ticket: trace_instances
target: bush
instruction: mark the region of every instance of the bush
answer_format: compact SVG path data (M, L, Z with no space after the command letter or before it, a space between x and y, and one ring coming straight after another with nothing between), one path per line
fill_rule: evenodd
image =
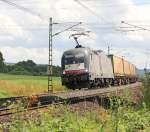
M143 100L142 100L146 105L149 109L150 107L150 73L146 73L144 77L143 76L142 80L144 87L143 96Z
M18 66L13 69L13 70L9 72L10 74L19 75L31 75L31 73L26 70L22 67L20 66Z
M46 113L39 114L41 115L32 119L32 115L31 118L27 120L21 120L23 119L16 120L11 123L2 124L1 127L0 125L1 130L7 130L13 132L18 132L16 131L25 132L100 132L101 128L101 126L100 122L96 122L98 121L94 118L89 117L91 116L80 116L76 113L71 112L66 110L66 112L62 115L61 116L55 115L56 116ZM95 117L97 117L96 115Z
M106 110L102 109L102 108L96 111L83 113L82 114L77 111L75 112L69 110L66 106L62 106L56 109L56 107L51 108L46 112L47 111L44 112L39 110L37 116L35 116L35 112L32 116L32 112L28 112L28 110L26 114L28 118L27 119L24 113L20 113L16 115L16 119L11 122L7 123L4 123L0 125L0 130L5 131L5 130L13 132L19 131L22 132L31 132L29 131L38 132L149 132L150 124L150 111L149 111L144 107L139 110L136 110L131 107L130 108L125 106L116 105L115 109ZM120 102L118 99L118 104L120 104Z

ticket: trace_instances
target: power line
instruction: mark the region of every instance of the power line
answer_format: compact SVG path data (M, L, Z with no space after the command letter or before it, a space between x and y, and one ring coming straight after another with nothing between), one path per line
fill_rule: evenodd
M72 26L63 30L52 35L53 37L62 33L73 28L74 27L78 26L79 25L83 23L81 22L79 22L79 23Z
M125 32L132 32L137 31L141 31L143 29L134 29L128 30L130 29L126 30L116 29L116 31Z
M125 21L120 22L123 24L125 24L132 27L133 28L135 28L135 30L132 31L137 31L136 30L136 29L139 30L141 30L150 31L150 29L149 29L139 26L125 22ZM129 30L131 31L133 30ZM129 26L129 28L130 28L130 27Z
M128 28L132 29L133 27L133 29L136 27L123 26L121 27L119 22L118 25L116 22L116 26L112 26L112 24L105 23L103 24L98 23L94 22L82 22L82 25L88 25L92 27L96 27L105 28L117 27L117 26L121 28L124 29L130 29ZM34 26L42 27L46 27L49 25L46 23L40 23L35 25L34 23L29 23L27 24L19 24L19 26L26 27L34 27L32 26L36 27ZM74 21L70 22L72 21L68 22L60 22L62 21L59 22L58 20L57 25L58 26L68 26L68 24L72 24L81 23L78 21L76 21L72 22ZM5 26L10 27L19 27L17 25L9 24L5 24ZM150 27L150 23L149 25L141 24L142 25L137 25L142 27L144 26L145 27ZM56 25L56 22L55 23Z
M120 6L136 6L136 5L150 5L150 2L133 2L133 3L110 4L110 1L109 4L99 4L99 5L98 4L96 6L100 7L101 6L101 7L116 7L119 6L120 7ZM99 0L79 0L83 2L101 2ZM104 2L106 2L105 0ZM102 1L101 1L102 2Z
M97 15L97 13L96 13L91 9L87 6L81 2L79 1L81 0L73 0L85 9L89 11L91 13L96 17L99 19L100 17L102 21L106 22L104 18L101 16Z
M10 5L11 6L17 7L16 8L29 13L31 14L39 17L42 18L42 16L40 14L33 11L20 5L19 5L7 0L0 0L1 1Z

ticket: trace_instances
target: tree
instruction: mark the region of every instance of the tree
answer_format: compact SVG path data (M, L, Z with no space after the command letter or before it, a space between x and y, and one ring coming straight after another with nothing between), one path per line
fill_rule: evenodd
M15 66L13 70L9 72L10 74L21 75L31 75L33 74L27 71L27 70L20 66Z
M2 52L0 52L0 72L4 72L4 60Z
M27 68L27 67L30 68L28 67L32 68L36 66L36 64L31 60L26 60L28 61L23 61L19 62L15 65L20 66Z
M26 61L22 61L17 63L15 66L20 66L24 68L26 70L33 73L36 66L36 65L32 60L28 60Z
M27 75L42 76L47 76L47 65L37 65L34 61L30 60L26 60L28 61L21 61L13 65L6 65L4 69L5 72L10 74L23 75ZM53 75L56 76L60 76L61 72L61 67L57 66L53 66Z

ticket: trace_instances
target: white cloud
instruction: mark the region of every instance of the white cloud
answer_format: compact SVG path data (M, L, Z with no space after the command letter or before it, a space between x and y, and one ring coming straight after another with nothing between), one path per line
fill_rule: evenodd
M19 37L23 36L23 31L21 26L17 25L17 23L10 17L6 15L2 14L0 14L0 20L1 28L0 26L1 30L1 34L4 33L6 33L15 37L17 37L15 36Z
M139 68L145 68L145 65L147 61L147 55L145 54L145 50L143 49L138 50L135 48L115 48L110 52L118 56L122 57L127 60L134 64ZM150 65L147 66L150 68Z
M4 57L6 62L16 62L26 60L30 60L28 59L32 60L38 64L47 64L48 62L48 49L46 48L34 48L30 49L22 47L18 47L14 48L10 47L2 47L4 48L0 48L0 51L2 51ZM53 53L53 60L54 64L60 65L60 59L62 54L63 53L57 50L54 50ZM8 55L9 53L9 57Z
M127 50L131 55L133 51L134 52L133 56L125 54L129 60L133 61L137 66L143 68L143 64L145 60L143 50L147 47L150 40L150 36L149 32L145 31L141 31L122 33L115 30L117 28L121 26L128 26L121 24L121 21L125 21L137 25L148 25L150 22L149 16L150 10L150 5L135 5L132 0L128 0L124 1L123 0L91 1L81 0L81 2L86 5L79 4L73 0L32 0L29 4L25 2L19 1L13 1L25 7L30 9L35 12L40 13L44 18L40 18L24 12L14 8L15 7L9 7L9 9L7 4L1 3L0 7L6 7L8 8L3 8L0 12L0 43L0 50L2 50L7 61L14 62L20 61L24 59L32 59L39 63L47 63L48 53L48 49L44 45L48 45L48 19L51 15L56 22L71 21L82 21L87 23L94 23L90 25L84 25L83 27L87 30L93 31L90 38L82 38L78 40L84 45L88 46L94 49L104 49L108 43L112 44L120 49L127 48ZM69 47L74 47L73 40L69 40L70 32L68 32L56 37L54 40L55 43L57 42L62 44L56 44L60 46L61 45L61 50L60 47L55 47L56 51L54 51L55 55L55 64L60 64L60 60L62 52L65 48L65 50ZM58 32L66 27L62 25L57 27ZM6 45L2 46L3 41ZM41 49L36 48L40 45ZM144 26L145 28L149 28L148 26ZM12 44L7 45L8 42ZM112 6L116 4L118 6ZM71 23L67 26L72 25ZM93 27L97 25L94 29ZM15 45L17 47L12 47ZM32 48L30 47L32 44ZM13 28L12 30L11 25Z

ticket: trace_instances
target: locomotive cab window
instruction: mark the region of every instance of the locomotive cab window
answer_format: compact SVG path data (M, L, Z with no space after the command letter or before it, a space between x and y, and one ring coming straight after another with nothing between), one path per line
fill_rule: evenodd
M74 57L69 57L71 58L65 58L65 62L66 66L68 64L74 64L75 63L74 59L75 61Z
M84 57L79 57L75 58L76 62L77 63L84 63Z
M70 57L66 56L65 55L65 60L64 61L66 65L71 64L72 64L84 63L84 56L78 55L74 56L68 56Z

